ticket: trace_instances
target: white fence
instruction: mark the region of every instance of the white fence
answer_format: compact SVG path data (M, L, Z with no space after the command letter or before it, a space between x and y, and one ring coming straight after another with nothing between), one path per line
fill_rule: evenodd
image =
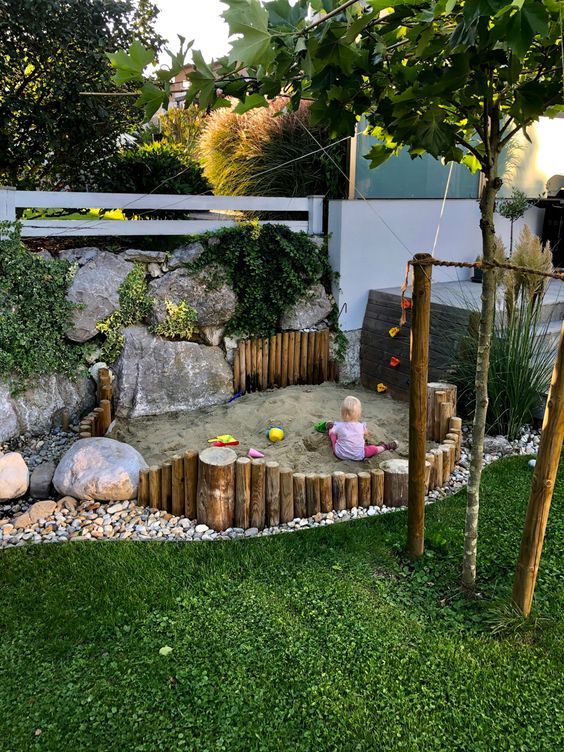
M10 187L0 187L0 221L16 221L16 209L117 209L140 212L149 210L186 211L197 213L196 218L172 220L144 219L121 220L87 219L62 219L42 218L22 220L22 236L28 237L87 236L120 236L183 235L197 234L237 224L237 218L224 213L237 212L274 212L278 214L301 213L308 216L305 220L283 219L271 220L279 224L284 224L294 231L304 231L311 235L323 234L323 196L316 196L288 198L280 197L215 196L159 194L140 194L73 192L20 191Z

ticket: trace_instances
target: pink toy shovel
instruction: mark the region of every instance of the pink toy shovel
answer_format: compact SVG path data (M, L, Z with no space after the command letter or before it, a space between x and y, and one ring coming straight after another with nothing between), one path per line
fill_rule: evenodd
M246 455L252 459L256 459L263 458L266 456L263 453L251 447Z

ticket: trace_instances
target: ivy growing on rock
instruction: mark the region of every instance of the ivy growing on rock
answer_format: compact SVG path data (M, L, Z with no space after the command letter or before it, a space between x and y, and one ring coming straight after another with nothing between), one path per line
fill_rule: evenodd
M235 291L238 301L235 313L227 325L227 333L255 336L268 336L277 331L282 314L300 299L312 285L320 281L327 287L331 281L332 271L328 261L326 245L320 247L304 233L296 233L283 225L268 224L260 225L256 222L250 222L197 237L200 241L213 237L217 239L214 244L205 244L205 251L187 267L195 273L210 265L219 264L224 272L225 278Z
M30 252L21 244L18 226L1 223L0 228L0 378L10 383L15 394L29 386L41 376L60 373L72 378L80 374L84 363L85 347L70 343L65 337L65 331L70 324L76 306L65 298L72 275L72 268L66 261L48 260Z

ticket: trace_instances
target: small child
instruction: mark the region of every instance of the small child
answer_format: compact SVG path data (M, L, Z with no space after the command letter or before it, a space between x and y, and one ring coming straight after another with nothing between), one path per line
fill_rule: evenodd
M373 457L384 451L393 451L398 447L397 442L385 443L377 445L365 445L365 439L367 432L366 424L360 422L362 408L360 400L353 396L346 396L341 406L341 414L342 422L337 422L328 426L328 434L332 444L333 451L336 457L342 460L361 460Z

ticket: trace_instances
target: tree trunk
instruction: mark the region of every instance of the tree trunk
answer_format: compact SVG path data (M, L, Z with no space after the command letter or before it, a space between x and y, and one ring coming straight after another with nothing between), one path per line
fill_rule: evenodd
M484 268L481 300L482 298L475 380L476 401L472 437L472 452L468 485L464 540L464 549L462 583L468 589L474 589L476 577L476 564L481 475L483 466L483 450L488 404L488 378L492 332L494 323L496 292L496 275L494 269ZM495 257L495 239L494 216L496 196L502 182L496 175L497 159L494 159L486 176L486 180L480 202L483 257L484 261L492 261ZM492 125L497 121L492 117Z

